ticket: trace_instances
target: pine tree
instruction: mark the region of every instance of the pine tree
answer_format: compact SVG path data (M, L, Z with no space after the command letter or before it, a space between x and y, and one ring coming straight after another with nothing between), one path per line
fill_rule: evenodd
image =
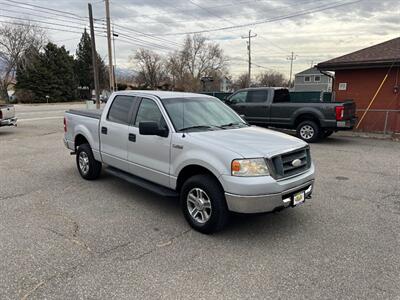
M87 87L91 90L95 89L94 88L94 77L92 63L92 53L91 38L85 28L83 33L79 44L78 45L76 53L75 70L76 75L77 73L78 82L80 87ZM100 88L106 88L108 80L107 69L101 57L97 53L97 64L99 72L99 78Z
M60 47L52 43L48 43L40 53L37 49L30 49L24 54L24 58L21 62L17 70L17 83L16 87L17 93L23 93L30 95L32 101L41 102L46 101L46 96L50 96L50 101L65 101L77 99L77 81L74 70L74 59L65 48L64 46Z

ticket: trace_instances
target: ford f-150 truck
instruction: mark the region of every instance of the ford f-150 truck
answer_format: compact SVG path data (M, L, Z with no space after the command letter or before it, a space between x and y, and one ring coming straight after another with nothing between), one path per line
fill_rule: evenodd
M105 171L164 196L180 197L181 208L186 219L193 228L204 233L211 233L220 229L227 223L229 212L248 213L268 212L298 205L311 197L314 181L314 167L311 160L309 146L304 141L288 135L260 127L251 126L230 108L217 98L198 94L173 92L151 91L127 91L113 93L103 110L70 110L65 113L64 124L64 143L76 156L76 164L81 176L85 179L91 180L99 177L103 165Z
M15 110L13 105L0 105L0 127L5 126L16 126L17 124L17 119L15 116Z
M300 103L291 101L289 90L285 88L264 87L262 88L252 88L239 90L227 98L226 103L240 115L242 115L249 123L261 126L268 126L280 128L295 129L298 137L308 142L314 142L321 138L327 137L334 132L341 130L351 130L357 121L355 115L356 109L354 101L338 102L306 102Z

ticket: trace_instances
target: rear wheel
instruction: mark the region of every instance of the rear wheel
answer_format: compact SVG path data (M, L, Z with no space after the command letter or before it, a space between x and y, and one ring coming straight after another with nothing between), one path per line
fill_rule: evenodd
M296 135L303 140L310 143L317 141L319 137L320 133L320 129L319 125L315 122L313 121L307 120L302 122L297 126Z
M95 160L90 146L89 144L83 144L78 147L76 157L76 161L78 169L80 174L84 179L91 180L97 179L100 176L102 165L101 163Z
M210 234L221 230L227 223L229 214L223 190L217 181L211 175L196 175L189 178L183 185L180 198L182 210L185 218L192 228L203 233Z

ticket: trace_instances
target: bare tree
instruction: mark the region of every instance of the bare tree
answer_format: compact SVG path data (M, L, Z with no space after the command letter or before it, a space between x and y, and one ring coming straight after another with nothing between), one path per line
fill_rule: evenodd
M236 80L235 79L232 86L234 90L246 88L249 86L249 80L248 73L243 73L238 76Z
M223 51L218 44L207 42L206 38L200 35L194 35L192 36L187 36L182 50L176 52L169 56L167 64L168 72L172 78L173 83L177 89L184 90L197 91L201 90L201 78L207 76L212 76L218 74L222 77L226 72L226 66L227 60L223 53ZM213 78L217 81L220 78Z
M185 78L189 77L189 74L186 69L186 63L182 58L182 56L180 52L177 51L173 53L167 58L166 67L166 69L170 78L172 85L173 86L175 90L179 90L182 91L186 90L185 82Z
M15 79L16 68L21 58L26 51L31 48L40 49L45 43L46 38L44 32L31 24L27 23L22 25L2 25L0 28L0 98L4 99L8 102L9 98L8 93L8 89Z
M258 86L277 87L287 86L288 85L288 81L287 81L282 73L273 71L269 71L262 73L257 76L257 84Z
M139 68L139 73L137 79L140 83L154 89L160 85L161 81L165 79L164 62L161 56L156 53L149 50L143 49L139 49L131 59Z

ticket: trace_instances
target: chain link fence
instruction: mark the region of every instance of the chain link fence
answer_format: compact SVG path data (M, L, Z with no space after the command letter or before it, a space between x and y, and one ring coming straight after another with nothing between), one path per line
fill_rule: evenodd
M396 125L397 119L400 115L400 110L390 109L370 109L367 113L362 121L358 130L368 132L378 132L386 134L392 133L396 131ZM356 112L357 112L358 122L359 122L361 117L364 113L366 109L357 109Z

